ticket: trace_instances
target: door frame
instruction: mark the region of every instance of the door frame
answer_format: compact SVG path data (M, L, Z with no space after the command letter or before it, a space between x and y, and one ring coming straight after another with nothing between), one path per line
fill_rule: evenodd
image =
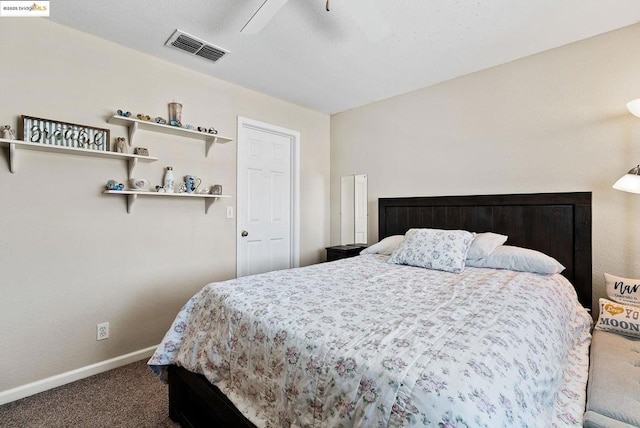
M300 132L271 124L251 119L237 115L237 148L236 193L237 197L236 214L236 276L239 276L240 246L240 240L241 226L239 222L239 214L245 195L240 195L239 182L239 175L242 169L240 156L238 155L240 147L245 137L245 129L250 129L272 133L289 138L291 145L290 155L291 171L291 210L290 214L291 222L290 226L291 230L290 236L291 238L291 256L290 263L291 267L300 267L300 261L300 145Z

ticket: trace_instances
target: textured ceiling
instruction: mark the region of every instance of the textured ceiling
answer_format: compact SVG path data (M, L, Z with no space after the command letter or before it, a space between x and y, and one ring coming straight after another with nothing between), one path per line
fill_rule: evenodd
M348 0L331 0L332 12L325 12L325 0L289 0L260 33L255 35L240 34L240 30L264 0L111 0L105 1L59 0L51 3L51 20L163 59L311 109L331 114L431 85L629 25L640 21L640 1L634 0L373 0L383 12L391 28L391 35L381 41L370 42L341 3ZM163 45L176 28L231 51L216 64Z

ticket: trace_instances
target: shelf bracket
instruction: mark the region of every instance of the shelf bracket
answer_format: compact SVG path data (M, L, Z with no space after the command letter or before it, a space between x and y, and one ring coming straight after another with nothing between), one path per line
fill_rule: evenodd
M137 195L135 194L128 194L127 197L127 212L128 214L132 213L134 204L137 199Z
M210 206L219 198L206 198L204 199L205 207L205 214L208 214Z
M212 136L214 137L208 138L206 139L205 150L205 157L208 157L209 152L212 146L217 142L218 138L217 136Z
M133 145L133 140L136 133L139 125L138 122L133 122L129 127L128 134L129 140L128 138L128 143L130 147Z
M131 179L133 176L133 172L138 162L138 158L130 158L128 162L128 179Z
M15 156L16 150L16 146L14 143L10 143L9 146L9 155L10 169L11 173L15 173L17 168L16 165L16 154Z

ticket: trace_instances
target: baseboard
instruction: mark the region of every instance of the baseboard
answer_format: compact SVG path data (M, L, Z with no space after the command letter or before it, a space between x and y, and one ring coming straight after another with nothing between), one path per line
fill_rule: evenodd
M60 374L21 386L0 392L0 405L4 404L42 392L97 374L117 368L140 360L149 357L153 354L158 345L140 350L87 366Z

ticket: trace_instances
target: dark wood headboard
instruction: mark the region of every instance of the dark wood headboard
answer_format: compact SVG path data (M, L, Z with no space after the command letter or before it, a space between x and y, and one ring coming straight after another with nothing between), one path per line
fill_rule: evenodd
M554 193L460 196L379 198L379 239L392 235L403 234L410 228L462 229L477 232L494 232L509 236L507 244L538 250L556 259L566 267L562 274L571 281L583 306L592 309L592 267L591 192L576 192L572 193Z

